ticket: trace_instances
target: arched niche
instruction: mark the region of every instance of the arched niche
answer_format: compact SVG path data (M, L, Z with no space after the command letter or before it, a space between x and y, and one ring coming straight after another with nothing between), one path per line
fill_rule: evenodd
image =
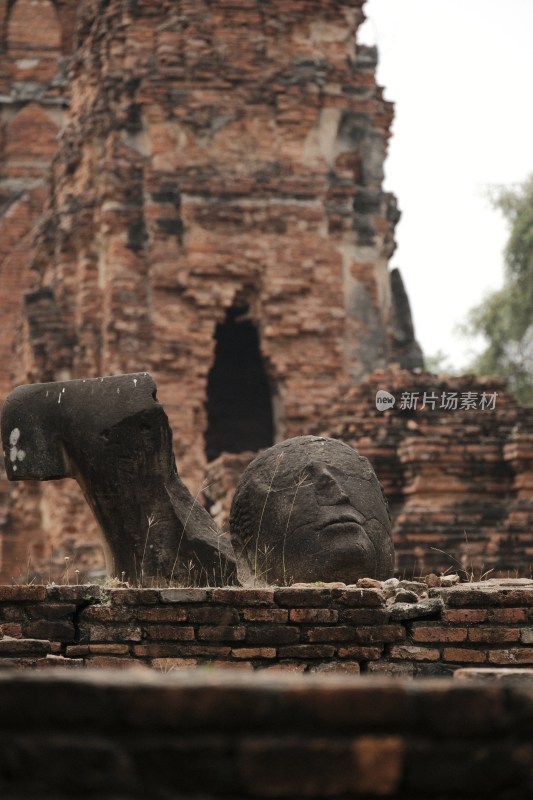
M36 53L40 52L47 53L61 51L61 28L54 4L49 0L16 0L9 12L7 27L7 50L14 55L19 51Z
M225 320L215 327L215 360L208 377L206 406L207 406L208 425L205 437L206 456L210 462L224 452L235 453L258 450L273 445L274 434L271 390L260 350L259 337L254 323L246 316L247 306L232 306L227 310Z
M16 0L9 12L6 31L6 50L10 65L12 80L45 83L50 80L57 70L57 63L62 53L62 39L60 22L54 4L49 0Z
M39 177L46 172L57 149L57 141L58 127L49 117L39 104L31 103L24 107L6 126L4 137L3 172L12 177Z

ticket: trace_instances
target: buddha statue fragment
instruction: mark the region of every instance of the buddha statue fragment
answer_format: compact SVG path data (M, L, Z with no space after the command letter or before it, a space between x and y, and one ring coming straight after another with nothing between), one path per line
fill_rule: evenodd
M233 545L239 566L239 573L243 582L288 583L294 581L340 581L351 583L364 576L383 580L392 576L394 555L388 507L380 484L370 463L350 446L338 440L313 436L301 436L279 443L261 453L249 464L238 483L230 514L230 526Z
M368 460L342 441L308 435L287 440L260 453L245 470L237 486L230 514L231 543L205 509L194 499L178 475L172 448L172 433L165 412L156 397L156 384L148 372L124 375L21 386L12 391L3 405L1 431L7 475L10 480L51 480L69 477L76 479L103 532L108 575L123 576L134 585L181 583L217 584L234 582L238 577L243 584L336 581L351 583L362 577L385 579L393 574L393 549L388 508L379 482Z
M134 585L148 585L191 580L199 584L231 583L235 578L235 562L230 541L219 529L209 514L192 496L178 475L172 448L172 433L166 413L156 398L156 384L148 372L107 377L18 386L7 398L2 411L1 432L7 475L10 480L50 480L70 477L76 479L103 532L107 569L109 576L123 576Z

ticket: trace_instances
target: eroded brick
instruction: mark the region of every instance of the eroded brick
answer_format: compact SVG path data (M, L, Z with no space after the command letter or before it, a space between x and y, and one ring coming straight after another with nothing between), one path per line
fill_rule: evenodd
M433 624L429 625L422 623L414 623L412 629L412 639L416 642L461 642L466 640L468 635L467 629L463 627L446 627Z
M246 628L237 626L223 625L216 626L199 626L197 636L198 640L215 641L243 641L246 637Z
M405 645L395 645L390 648L389 655L392 658L398 658L403 660L424 661L437 661L440 657L440 650L436 648L428 648Z
M338 611L327 608L320 609L312 608L305 608L303 609L291 609L289 617L291 622L304 623L335 623L338 619Z
M484 663L488 660L487 651L464 648L444 648L443 653L443 659L448 662L467 663Z
M182 626L178 625L159 625L146 625L144 629L146 638L152 640L175 641L189 641L195 639L195 633L193 627L186 625Z

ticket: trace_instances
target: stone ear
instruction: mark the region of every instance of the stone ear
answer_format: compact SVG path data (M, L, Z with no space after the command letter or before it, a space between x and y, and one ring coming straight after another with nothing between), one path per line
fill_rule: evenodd
M2 410L1 425L2 444L7 476L9 480L53 480L72 476L69 464L56 423L56 415L50 414L50 403L42 403L41 393L42 385L17 387L6 399Z

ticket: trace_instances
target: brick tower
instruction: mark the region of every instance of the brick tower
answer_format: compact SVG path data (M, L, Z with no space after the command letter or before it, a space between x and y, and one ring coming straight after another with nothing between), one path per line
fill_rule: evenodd
M72 38L62 28L62 17L71 21L75 4L39 2L41 40L25 40L34 3L22 0L7 9L8 46L2 63L11 97L25 97L5 136L4 169L23 171L24 181L43 176L54 150L57 128L64 126L51 173L50 199L34 247L30 274L27 250L19 257L14 294L26 293L18 355L4 383L148 370L156 379L175 434L175 450L181 473L193 490L201 484L206 464L224 452L251 451L304 431L336 399L339 383L358 381L391 355L391 297L388 269L398 214L393 196L382 191L383 166L393 109L375 83L376 51L356 45L356 31L363 18L363 0L311 0L307 2L244 0L159 2L91 1L80 4L67 88L60 72ZM64 499L74 491L47 487L39 492L39 515L63 530L78 512ZM5 347L19 309L15 304L11 325L6 325ZM35 125L40 137L29 147Z
M77 0L60 0L54 3L49 0L4 0L0 4L0 342L0 393L2 400L24 373L15 355L15 348L21 348L23 295L39 286L40 279L30 268L35 226L41 219L48 195L47 179L51 161L58 148L58 135L65 123L68 112L68 89L67 64L73 45ZM19 555L28 551L28 530L35 530L39 544L42 540L41 516L38 512L38 487L26 487L22 495L33 498L14 511L19 490L8 486L1 464L0 480L0 573L6 581L20 572Z
M2 115L0 150L0 272L2 395L21 382L57 380L143 370L152 372L174 431L174 446L180 473L195 495L208 469L217 481L216 465L234 459L286 437L321 430L343 436L380 463L394 501L405 546L426 536L426 509L442 508L431 499L440 492L453 509L432 520L434 540L439 545L449 518L458 519L446 479L417 480L429 460L404 442L413 433L406 420L383 425L360 391L351 394L371 372L398 361L411 369L420 365L401 279L388 271L398 213L394 198L381 188L392 110L375 81L376 50L355 43L365 0L84 0L19 0L0 3L0 107ZM56 575L65 557L84 575L102 565L96 529L74 482L10 487L0 478L1 580L27 574ZM518 412L506 416L494 457L500 459ZM514 472L507 466L502 491L514 493ZM439 450L446 476L450 449L444 442ZM519 470L525 470L523 454L512 449ZM503 531L507 517L502 506L499 518ZM461 480L475 480L460 467ZM413 455L413 468L401 466ZM361 419L356 431L349 419Z

